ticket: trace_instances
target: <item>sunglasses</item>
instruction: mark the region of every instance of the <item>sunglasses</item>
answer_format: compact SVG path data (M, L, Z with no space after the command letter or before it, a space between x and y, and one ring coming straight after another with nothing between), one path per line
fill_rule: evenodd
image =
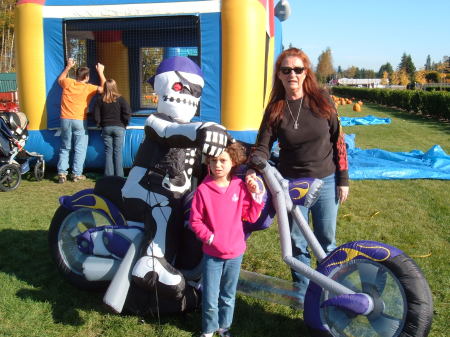
M293 71L298 75L302 74L305 69L304 67L293 67L295 68L287 67L280 67L281 74L288 75Z

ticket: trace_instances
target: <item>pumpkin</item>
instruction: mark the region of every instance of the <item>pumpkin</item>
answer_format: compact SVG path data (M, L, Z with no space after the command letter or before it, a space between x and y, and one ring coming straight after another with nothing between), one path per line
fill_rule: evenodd
M357 103L356 102L353 106L353 111L360 112L361 112L361 106Z

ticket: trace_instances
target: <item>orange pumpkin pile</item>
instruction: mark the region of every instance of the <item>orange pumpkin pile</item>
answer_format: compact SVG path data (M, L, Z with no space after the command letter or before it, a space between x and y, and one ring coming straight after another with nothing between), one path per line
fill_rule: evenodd
M341 105L352 104L352 100L355 98L352 99L340 97L333 95L331 95L331 97L335 103L337 105Z
M346 98L340 97L333 95L331 95L331 97L335 104L336 109L337 109L339 105L353 104L353 101L355 101L355 99L354 97L350 98ZM362 108L363 104L364 103L360 100L358 100L353 106L353 111L360 112Z

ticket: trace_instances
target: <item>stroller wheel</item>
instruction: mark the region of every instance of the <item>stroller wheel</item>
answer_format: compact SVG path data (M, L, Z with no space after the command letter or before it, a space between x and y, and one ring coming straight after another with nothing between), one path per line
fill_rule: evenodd
M34 176L37 181L39 181L43 179L45 172L45 161L41 160L38 160L34 168Z
M16 165L12 164L6 164L8 165L1 166L0 169L0 191L4 191L5 192L15 190L19 185L21 181L21 174L20 167Z

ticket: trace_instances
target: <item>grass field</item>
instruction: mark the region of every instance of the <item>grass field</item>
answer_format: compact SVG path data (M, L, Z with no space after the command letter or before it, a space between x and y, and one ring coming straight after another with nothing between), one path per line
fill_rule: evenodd
M103 293L90 293L79 291L62 280L51 261L47 246L47 230L54 212L58 206L58 197L93 186L97 174L92 174L86 182L55 184L55 172L49 169L44 180L39 182L25 180L15 192L0 193L0 329L0 336L48 337L147 336L197 336L200 332L200 312L195 312L159 318L155 315L146 317L111 315L102 305ZM422 269L432 289L435 315L430 337L443 337L448 335L448 318L450 314L450 269L449 265L450 237L450 204L448 195L450 181L434 180L390 180L386 181L350 181L350 198L340 209L337 234L338 244L356 240L372 240L384 242L398 247L414 258ZM438 144L450 154L450 125L381 106L365 104L361 113L352 112L350 104L339 109L343 116L364 116L369 114L393 119L390 125L356 126L345 128L345 133L356 133L356 146L360 148L380 148L391 151L428 150L433 144ZM261 336L271 337L286 336L309 336L303 323L301 310L254 299L250 297L238 295L234 325L235 334L242 337ZM277 230L274 224L270 229L252 234L248 242L249 247L243 262L244 269L289 280L289 270L281 260Z

